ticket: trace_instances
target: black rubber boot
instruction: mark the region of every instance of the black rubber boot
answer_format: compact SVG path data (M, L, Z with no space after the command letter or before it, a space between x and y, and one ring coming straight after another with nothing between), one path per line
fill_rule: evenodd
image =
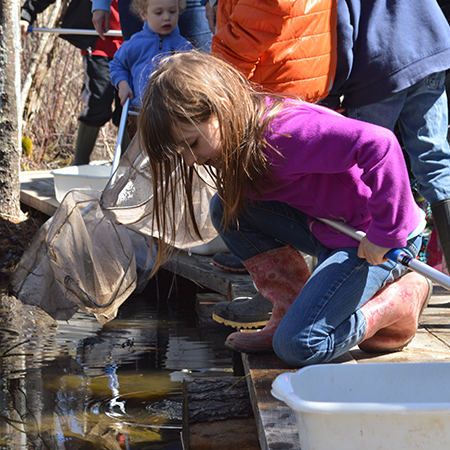
M79 122L79 126L75 148L75 152L74 159L72 163L73 166L89 164L90 160L90 156L94 148L100 128L88 126L81 122Z
M273 307L272 302L264 297L259 292L251 298L238 299L231 302L226 301L218 303L213 310L212 317L215 321L226 325L238 328L257 328L264 327L268 322L271 316Z
M434 224L435 225L439 240L447 266L450 270L450 198L438 201L431 204L431 207Z

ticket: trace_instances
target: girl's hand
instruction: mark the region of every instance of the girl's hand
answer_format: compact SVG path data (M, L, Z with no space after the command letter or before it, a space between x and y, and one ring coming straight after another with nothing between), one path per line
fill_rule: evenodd
M134 99L134 94L127 80L123 80L119 82L118 87L119 91L118 94L121 101L121 105L123 106L126 102L127 98Z
M376 245L369 241L366 236L361 241L359 246L357 255L361 258L366 259L370 264L374 265L378 265L387 262L388 258L384 256L390 249Z

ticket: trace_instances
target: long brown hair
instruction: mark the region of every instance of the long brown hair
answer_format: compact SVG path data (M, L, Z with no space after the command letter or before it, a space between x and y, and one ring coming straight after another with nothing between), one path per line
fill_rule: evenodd
M246 195L250 193L258 195L260 191L258 183L268 173L267 144L263 133L268 130L271 119L282 110L283 98L275 96L268 103L266 95L254 88L240 72L229 64L215 57L195 51L176 54L162 60L150 79L138 119L138 134L141 146L149 156L153 180L154 200L153 226L158 230L160 238L156 266L160 265L169 257L171 250L166 244L173 242L175 230L170 225L171 218L165 205L173 207L182 200L191 212L191 228L197 237L201 238L192 209L192 177L194 168L186 166L180 154L180 145L173 132L179 122L197 125L215 116L218 120L222 145L222 166L219 171L211 170L219 194L224 206L224 226L237 219L239 212L245 207ZM172 175L176 170L179 175L176 179L184 185L182 190L178 189ZM180 191L184 191L184 199L176 198Z

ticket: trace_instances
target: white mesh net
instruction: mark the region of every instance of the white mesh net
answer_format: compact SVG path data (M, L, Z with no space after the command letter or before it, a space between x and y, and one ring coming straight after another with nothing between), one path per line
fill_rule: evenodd
M151 236L159 237L158 230L151 230L152 198L152 183L149 175L148 158L140 151L136 138L129 147L115 173L102 193L93 190L77 189L68 192L53 216L41 227L16 268L10 284L9 292L25 303L39 306L55 319L69 319L79 307L85 312L94 314L101 325L114 318L119 307L133 291L141 291L147 283L153 266L155 251ZM212 183L206 171L200 174L207 182L196 176L194 183L194 208L203 240L191 236L186 227L188 213L183 206L173 208L171 212L176 233L175 247L190 248L207 243L218 236L209 217L209 202L215 191L210 187Z
M141 152L136 140L134 140L123 157L117 170L102 193L101 204L103 211L117 222L125 225L147 235L152 235L150 218L154 207L152 192L152 183L148 161L148 157ZM198 167L198 174L194 172L193 187L193 198L194 212L202 239L193 236L186 225L189 221L189 213L184 204L178 204L173 208L167 204L164 212L172 218L171 224L176 229L175 240L171 244L180 249L185 249L204 244L217 237L217 233L211 222L209 212L209 202L216 191L213 187L214 183L209 174L203 167ZM178 198L183 198L182 186L178 182L176 187L180 190ZM153 237L159 238L158 230L153 230ZM175 171L171 176L175 178L180 175ZM172 230L168 229L169 236Z

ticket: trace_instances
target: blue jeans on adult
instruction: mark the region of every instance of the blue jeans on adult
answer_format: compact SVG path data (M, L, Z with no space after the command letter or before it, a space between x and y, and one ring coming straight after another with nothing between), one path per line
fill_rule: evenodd
M399 278L406 270L402 265L389 261L381 265L372 265L357 256L357 247L333 249L328 248L319 242L308 228L306 214L284 203L275 201L265 201L255 202L238 216L239 227L231 223L225 232L221 224L223 210L221 201L217 194L212 199L210 205L211 219L230 251L237 257L244 261L266 251L289 244L304 253L318 257L317 267L281 322L273 338L273 348L277 355L286 362L294 366L327 362L343 354L362 340L366 330L365 320L360 308L372 298L381 288ZM420 249L423 236L419 236L410 240L404 251L414 258Z
M143 21L135 14L130 10L131 0L118 0L118 6L120 21L121 28L124 40L129 40L132 35L142 30L143 26Z
M389 129L394 130L394 125L398 122L404 147L410 158L412 172L418 183L418 189L422 196L431 203L450 198L450 147L447 140L448 126L448 110L447 97L445 89L445 72L438 72L428 76L419 82L379 102L361 107L347 109L348 116L352 118L382 126Z
M179 17L178 25L180 30L180 34L187 39L198 49L209 54L211 49L212 33L209 28L209 25L205 13L205 7L201 5L200 0L187 0L185 10Z

